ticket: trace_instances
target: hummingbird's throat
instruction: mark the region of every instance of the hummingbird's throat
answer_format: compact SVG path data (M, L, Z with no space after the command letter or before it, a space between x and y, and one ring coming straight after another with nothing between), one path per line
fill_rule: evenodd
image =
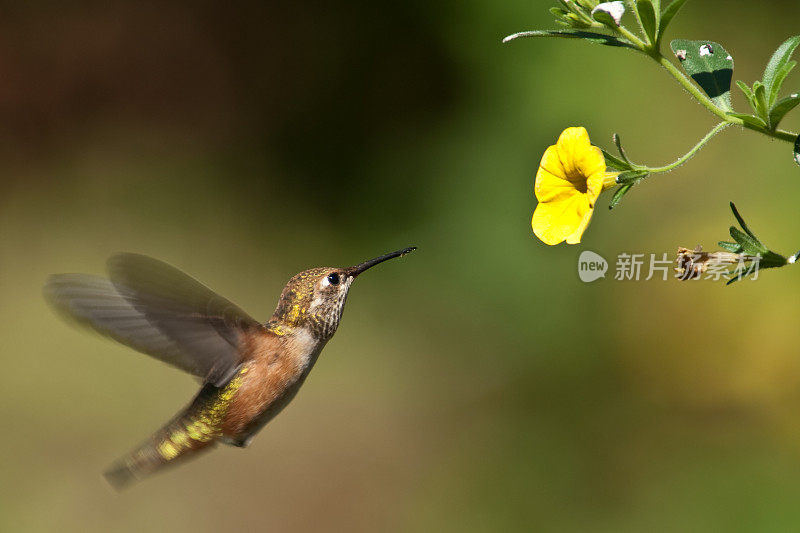
M344 286L340 290L333 294L317 296L313 300L309 310L309 326L316 337L323 339L328 339L332 337L338 327L343 311L350 285L352 282L353 278L348 278L345 282Z

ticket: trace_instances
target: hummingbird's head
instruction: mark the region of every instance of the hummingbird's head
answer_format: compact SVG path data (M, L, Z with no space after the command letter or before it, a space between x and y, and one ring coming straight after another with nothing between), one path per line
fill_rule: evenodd
M384 261L410 253L416 247L411 247L378 257L351 267L344 268L326 267L310 269L295 275L287 284L282 293L273 318L278 324L294 327L306 327L318 338L326 340L333 336L338 326L349 290L355 278L364 271Z

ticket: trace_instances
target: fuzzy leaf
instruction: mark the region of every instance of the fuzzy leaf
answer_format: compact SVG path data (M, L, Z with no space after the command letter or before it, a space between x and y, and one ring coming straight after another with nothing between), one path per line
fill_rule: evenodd
M787 258L779 254L775 253L771 251L768 251L762 255L760 259L759 266L760 269L771 268L778 268L784 266L789 262Z
M747 86L747 84L740 80L737 80L735 83L739 88L748 100L752 103L753 93L751 89Z
M789 96L780 100L776 103L774 105L770 111L769 116L769 127L774 130L787 113L789 112L800 103L800 94L794 93Z
M584 19L588 22L591 22L591 20L584 12L582 7L572 0L560 0L565 9L569 11L575 15Z
M651 0L639 0L636 4L638 16L646 35L651 43L655 43L658 35L658 19L656 15L656 8Z
M620 159L606 151L601 149L605 158L607 166L614 168L618 170L630 170L631 168L630 164Z
M621 140L620 136L615 132L612 136L612 140L614 143L623 160L631 166L633 165L628 158L621 144Z
M508 36L503 39L504 43L520 38L549 37L578 39L582 39L593 43L617 47L626 47L636 49L633 45L627 41L613 36L600 33L571 29L564 29L562 30L540 30L520 32Z
M731 226L729 230L731 236L742 248L745 253L751 255L755 255L769 251L756 239L755 239L746 233L733 226Z
M658 31L657 41L660 42L666 29L673 18L681 8L685 4L687 0L675 0L663 10Z
M772 91L769 95L771 99L769 103L772 105L776 101L783 83L788 75L797 64L797 61L792 60L787 63L776 72L772 87Z
M563 20L556 20L569 28L583 30L587 29L591 27L593 23L593 21L588 22L584 20L584 18L576 15L572 13L566 13Z
M763 128L768 128L767 124L764 120L759 117L750 114L729 112L727 115L738 118L742 119L745 123Z
M628 183L630 184L621 185L614 193L609 203L609 210L614 209L620 202L625 194L633 187L634 183Z
M741 253L742 249L739 244L725 241L719 241L718 246L729 252L734 253Z
M695 41L683 39L676 39L671 42L671 48L687 73L706 93L719 108L731 112L730 89L734 64L731 56L720 44L709 41Z
M791 67L787 66L791 63L791 57L794 51L800 43L800 34L790 38L783 42L775 52L768 63L765 69L763 79L767 94L769 107L776 99L782 83Z
M757 115L763 119L766 123L768 120L768 112L769 108L767 104L766 87L759 80L753 83L753 95L752 106Z
M742 229L751 237L755 240L758 241L757 237L754 234L749 228L733 202L728 202L734 216Z
M725 284L728 285L745 278L750 275L756 275L758 271L764 270L770 268L778 268L786 265L788 262L786 258L772 252L767 252L760 257L757 263L753 262L747 265L743 265L735 269L732 273L732 278Z

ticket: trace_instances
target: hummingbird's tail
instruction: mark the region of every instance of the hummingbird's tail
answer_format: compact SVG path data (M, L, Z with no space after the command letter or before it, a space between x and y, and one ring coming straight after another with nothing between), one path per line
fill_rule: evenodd
M119 490L160 470L167 466L178 463L194 456L203 449L211 449L220 435L217 421L213 415L213 409L209 412L209 397L215 395L217 388L207 384L200 392L191 405L155 433L147 440L127 455L115 462L104 474L109 483Z

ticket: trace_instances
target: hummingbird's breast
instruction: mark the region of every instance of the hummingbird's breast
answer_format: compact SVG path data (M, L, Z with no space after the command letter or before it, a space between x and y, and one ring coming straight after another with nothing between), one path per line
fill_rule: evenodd
M269 331L260 331L246 339L244 348L249 354L238 375L241 379L241 384L227 411L222 427L222 431L227 440L241 446L246 445L251 437L284 408L295 396L314 364L325 343L316 338L303 327L294 331L279 335Z

